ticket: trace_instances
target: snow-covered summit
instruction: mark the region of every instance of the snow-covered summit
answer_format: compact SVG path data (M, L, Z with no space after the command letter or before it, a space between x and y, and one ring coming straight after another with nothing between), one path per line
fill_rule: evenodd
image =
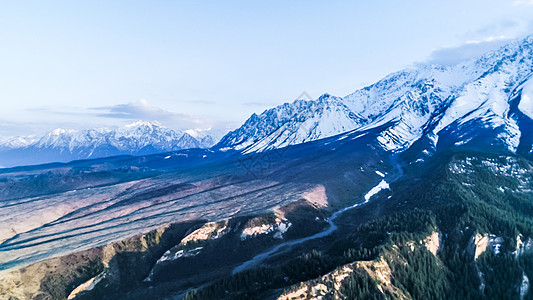
M355 114L343 103L341 98L325 94L315 101L297 100L292 103L287 103L272 109L267 110L260 115L253 114L240 128L230 133L223 138L219 145L232 146L237 150L246 149L247 152L258 151L301 143L318 139L349 130L361 125L363 121L360 116Z
M217 142L207 135L202 138L196 138L182 131L170 129L157 122L139 121L117 129L104 128L79 130L56 129L40 137L15 137L0 143L1 165L8 166L56 161L67 161L78 159L92 158L126 154L133 155L139 155L192 148L209 148Z
M162 127L167 128L159 122L157 121L146 121L140 120L133 123L125 125L125 128L129 128L127 129L134 128L141 128L146 127L150 128L157 127Z
M150 146L160 150L172 150L179 146L180 147L185 146L181 140L186 134L180 131L170 129L157 122L138 121L118 129L111 129L101 128L97 129L77 130L56 129L46 134L34 143L28 146L35 146L39 148L55 148L72 151L78 148L96 148L102 146L111 146L119 150L129 152L134 152L145 147ZM191 147L206 147L198 142Z
M521 85L531 76L533 69L533 35L522 40L516 41L476 58L452 66L430 65L400 71L389 75L376 83L356 91L342 98L326 94L313 101L296 100L265 111L259 115L254 114L239 128L225 136L216 147L223 149L230 148L250 152L282 147L332 136L345 132L354 130L358 131L384 126L378 139L383 148L393 151L403 151L424 136L430 137L436 147L439 137L445 135L450 140L461 140L472 139L476 132L471 129L473 125L491 129L498 134L495 139L504 144L510 151L516 151L520 142L521 132L516 113L511 108L514 96L521 93ZM519 109L528 115L529 110L525 108L528 99L523 99ZM469 126L470 130L465 130L465 126Z

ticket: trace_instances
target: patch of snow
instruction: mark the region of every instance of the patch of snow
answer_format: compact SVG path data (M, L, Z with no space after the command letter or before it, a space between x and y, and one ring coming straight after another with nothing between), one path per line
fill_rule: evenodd
M427 135L430 140L431 140L433 148L436 148L438 141L439 138L437 134L430 133Z
M104 272L90 279L84 283L76 287L69 295L67 299L70 300L75 299L80 292L88 291L92 290L100 281L106 277L106 273Z
M380 176L382 177L386 177L384 176L386 175L381 172L377 170L376 169L375 173Z
M370 190L364 197L366 203L367 202L368 202L372 196L384 189L389 189L389 185L385 180L381 180L381 182Z
M175 252L171 251L172 250L167 250L164 254L157 262L158 263L169 260L176 260L183 257L190 257L195 256L199 254L203 248L204 247L196 247L196 248L188 250L182 249Z
M190 242L194 242L207 240L212 239L217 239L221 237L232 229L228 226L228 220L218 222L208 222L198 229L189 234L181 240L180 244L185 245Z
M283 233L284 235L292 224L289 222L283 223L283 222L279 224L277 229L279 230L274 234L274 238L283 239Z
M343 135L345 136L340 136L342 137L338 138L339 141L342 140L346 139L348 136L347 135Z
M471 138L467 138L469 139L462 140L454 143L455 146L460 146L466 144L473 139Z
M359 138L368 134L369 133L364 132L366 133L360 134L350 139L354 140Z
M274 233L273 238L283 239L283 235L288 229L288 228L292 226L292 223L286 220L282 220L276 217L275 223L271 224L262 224L258 226L248 227L244 228L241 234L241 241L250 238L255 237L259 235Z

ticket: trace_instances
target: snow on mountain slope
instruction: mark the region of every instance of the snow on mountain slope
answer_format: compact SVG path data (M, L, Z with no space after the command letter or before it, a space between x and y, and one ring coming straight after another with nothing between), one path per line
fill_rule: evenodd
M59 161L64 162L79 159L93 158L125 154L138 155L192 148L208 148L215 144L214 139L208 135L197 139L186 133L168 128L157 122L149 122L139 121L114 130L108 129L91 129L78 131L74 130L56 129L39 138L33 137L19 137L8 140L0 144L0 165L11 166Z
M35 136L27 136L25 137L15 137L0 141L0 145L4 147L11 148L17 148L26 147L38 141L38 138Z
M238 150L243 150L247 152L260 151L273 148L278 148L310 141L335 135L352 129L363 124L362 118L353 113L342 103L342 99L325 94L315 101L298 100L290 104L285 104L273 109L268 110L258 116L254 114L246 121L242 127L226 135L219 144L231 146Z
M220 149L237 149L246 153L281 147L315 140L354 130L359 131L385 126L377 140L383 148L392 151L401 151L406 149L423 136L428 136L436 148L440 135L445 132L450 140L465 141L485 129L494 129L495 139L505 144L509 150L516 151L520 140L521 132L515 120L509 116L511 93L529 77L533 70L533 35L525 39L513 42L495 51L487 53L481 57L451 66L430 65L415 69L407 69L391 74L375 84L368 86L342 98L324 95L315 101L298 101L287 103L266 111L259 115L252 115L243 126L225 136L216 147ZM531 97L533 88L526 85L523 92L525 96L520 103L520 110L531 118L533 109ZM471 126L481 126L479 131L473 130ZM468 135L463 131L470 126Z
M40 148L56 148L71 152L76 149L85 148L95 148L103 146L111 146L121 151L130 152L134 152L149 146L163 151L186 147L190 148L207 147L211 145L204 145L199 141L193 138L188 134L170 129L157 122L148 122L138 121L116 130L104 129L92 129L79 131L73 130L57 129L45 135L41 138L28 146Z
M529 79L524 85L523 88L522 97L518 107L520 111L530 118L533 119L533 79Z
M509 117L510 103L512 92L526 80L530 77L533 70L533 37L529 37L523 40L511 43L496 51L488 53L480 58L456 66L456 68L469 69L480 69L485 71L478 78L466 83L462 89L456 91L454 100L440 119L439 124L434 128L434 132L438 132L455 122L459 124L465 124L474 120L482 121L485 127L500 129L499 138L507 144L509 150L516 151L520 138L521 132L515 120Z

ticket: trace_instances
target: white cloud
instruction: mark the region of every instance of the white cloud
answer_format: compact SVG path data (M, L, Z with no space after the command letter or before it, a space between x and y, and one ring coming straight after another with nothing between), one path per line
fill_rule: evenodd
M500 41L505 43L509 41L510 39L510 38L504 35L499 35L501 36L490 36L482 40L470 40L465 43L468 44L479 44L496 42Z
M519 6L524 5L529 6L533 6L533 0L518 0L513 3L513 6Z
M511 39L505 36L493 36L480 40L470 40L459 46L453 47L445 47L434 50L425 62L416 63L419 65L429 64L452 65L480 56L487 52L498 49L500 47L508 43Z
M96 111L96 116L107 118L133 120L158 121L166 125L182 129L199 128L208 128L212 126L212 122L209 120L195 116L166 110L152 105L145 99L142 99L137 101L109 106L92 108L89 110Z

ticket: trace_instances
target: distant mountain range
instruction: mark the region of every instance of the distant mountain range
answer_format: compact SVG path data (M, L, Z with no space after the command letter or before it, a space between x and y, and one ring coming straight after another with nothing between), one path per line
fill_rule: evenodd
M191 148L211 148L218 150L237 150L244 153L259 152L317 140L348 132L361 132L374 128L382 128L378 141L381 148L395 152L403 151L415 145L426 153L431 153L442 147L455 146L468 147L474 143L481 145L496 145L500 148L531 155L533 135L531 131L533 112L533 81L531 77L533 61L533 37L528 37L474 59L452 66L431 65L413 69L407 69L391 74L380 81L342 98L326 94L315 100L298 100L269 109L258 115L254 114L239 128L219 139L210 135L201 135L169 129L156 122L136 122L118 130L92 129L80 131L57 129L41 137L18 137L0 143L0 166L7 167L57 161L65 162L77 159L94 158L125 154L140 155Z
M90 129L78 131L76 130L56 129L40 137L18 137L10 139L0 144L0 166L6 167L54 162L66 162L79 159L95 158L119 155L144 155L190 148L209 148L217 142L217 138L209 134L200 135L193 131L189 133L168 128L157 122L139 121L118 129Z
M432 65L414 69L407 69L391 74L380 81L342 98L326 94L313 101L296 100L265 111L259 115L254 114L239 128L225 136L217 145L217 149L235 149L247 153L279 148L329 137L348 131L360 131L382 127L379 143L384 149L396 152L406 150L418 141L425 143L426 150L431 151L446 145L466 146L476 142L490 145L497 144L514 152L531 153L533 106L533 80L531 76L533 69L533 36L513 42L497 50L471 60L452 66Z

